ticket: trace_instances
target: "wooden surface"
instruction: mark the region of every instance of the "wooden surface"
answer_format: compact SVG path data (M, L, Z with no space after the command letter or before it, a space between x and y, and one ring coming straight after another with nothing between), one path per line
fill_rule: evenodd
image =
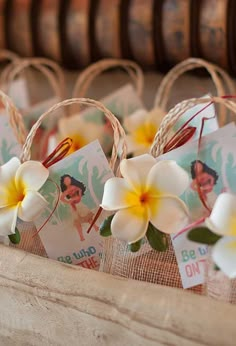
M98 53L100 58L105 58L109 57L116 58L121 58L121 42L122 38L120 36L120 14L121 0L99 0L95 20L95 37L97 45Z
M0 49L2 49L6 47L5 36L5 12L6 0L0 0Z
M67 2L67 7L65 15L65 37L63 51L65 48L66 52L65 53L68 66L73 66L78 68L82 68L88 65L91 61L90 41L89 32L89 13L91 4L91 0L71 0Z
M191 45L190 40L191 8L191 0L164 0L162 10L162 32L164 44L164 53L166 57L165 60L168 65L172 66L191 56L190 45Z
M155 58L153 32L154 28L153 23L154 0L130 0L129 5L128 24L128 30L130 47L132 52L132 56L136 62L143 66L150 67L155 67Z
M199 345L235 345L236 333L235 323L236 307L180 290L111 276L106 274L67 265L31 255L12 248L0 246L0 304L1 308L0 321L0 344L5 346L12 345L58 345L133 345L137 346L162 345L180 345L184 346Z
M8 44L8 48L21 56L27 57L31 57L33 54L33 42L31 26L31 14L32 0L15 0L10 2L10 18L7 24Z
M226 68L228 67L228 41L227 28L228 10L229 0L201 0L199 8L199 40L200 52L202 58L210 61L221 66L221 67Z
M61 2L57 0L41 0L36 3L35 9L37 17L35 20L36 26L35 39L34 37L36 48L36 55L46 57L51 59L57 62L61 62L61 53L60 30L60 8Z

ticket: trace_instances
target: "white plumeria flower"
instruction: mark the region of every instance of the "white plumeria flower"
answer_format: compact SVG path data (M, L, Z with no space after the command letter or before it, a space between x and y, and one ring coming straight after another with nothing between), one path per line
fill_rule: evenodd
M135 156L147 153L149 152L152 144L161 122L165 114L160 108L156 108L149 112L144 109L138 110L129 116L125 118L124 122L124 126L127 132L127 139L128 153L133 153Z
M236 196L229 193L221 193L218 197L214 205L213 209L209 218L205 220L206 225L210 230L219 235L223 236L214 246L212 252L212 256L215 263L228 277L232 278L236 278Z
M34 161L27 161L22 164L18 158L14 157L5 164L0 167L0 235L5 236L15 233L17 218L18 217L22 220L28 222L33 221L41 212L47 204L46 200L38 192L48 178L49 172L40 162Z
M68 154L72 153L80 149L91 142L98 139L101 144L103 136L104 130L104 126L92 122L88 122L84 120L82 116L78 115L73 116L68 118L60 118L58 125L58 143L62 140L67 137L71 138L73 142Z
M115 177L108 180L105 184L103 197L101 206L106 210L113 211L117 211L112 220L111 225L111 231L113 236L132 244L145 236L150 221L156 228L165 233L176 233L186 226L188 219L188 209L182 200L178 198L185 190L189 184L188 174L173 161L161 161L157 163L151 155L145 154L134 158L122 160L120 167L123 178L119 178Z

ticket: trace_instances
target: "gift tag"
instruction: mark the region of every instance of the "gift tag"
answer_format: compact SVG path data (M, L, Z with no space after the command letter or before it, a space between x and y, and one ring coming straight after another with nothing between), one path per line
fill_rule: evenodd
M105 181L113 176L112 172L105 156L98 141L94 141L80 150L75 152L49 168L50 173L49 178L40 192L48 202L48 207L35 223L37 229L44 225L39 234L42 242L49 257L66 263L80 265L87 268L98 269L103 240L99 233L99 225L107 215L104 211L92 228L88 234L87 231L101 203Z
M157 160L174 160L189 173L190 185L181 198L187 205L190 211L192 221L196 221L208 215L208 211L201 201L199 197L196 185L196 174L199 174L198 178L200 182L203 199L208 207L212 208L217 197L221 193L225 191L236 192L235 186L236 172L236 154L235 150L236 138L236 128L234 124L230 124L202 138L200 150L198 153L198 141L192 141L179 148L160 156ZM187 232L182 232L172 236L172 240L184 288L189 288L204 282L204 265L206 261L207 249L205 245L194 243L187 239Z
M54 113L56 114L52 117L48 118L47 122L42 123L37 131L35 136L34 141L31 152L32 159L41 160L45 158L48 152L48 142L51 137L55 132L55 128L57 124L58 120L63 114L61 110ZM40 102L36 104L31 107L27 107L27 108L24 112L24 122L27 129L30 130L34 124L43 113L56 104L60 101L58 97L54 97L47 100ZM54 146L52 150L56 147Z
M27 84L26 80L23 78L18 78L12 82L8 93L9 95L12 99L17 108L21 109L25 109L29 107L30 104L28 91Z
M1 110L0 108L0 164L6 163L11 158L15 156L19 156L21 152L21 148L9 123L9 118L3 113L7 112L2 108Z
M126 84L128 85L123 86L101 100L99 101L102 103L122 122L124 117L128 116L136 110L142 108L143 108L143 104L139 98L134 88L131 84ZM89 108L82 112L79 116L83 114L86 117L87 121L104 122L104 118L103 113L93 108L89 109Z
M113 131L110 123L101 111L90 107L85 110L77 114L60 119L58 126L58 133L56 137L56 142L60 142L63 138L68 137L72 138L74 143L75 148L79 148L96 139L100 139L99 140L105 153L109 155L112 147L113 139ZM119 120L122 124L124 118L132 113L136 110L142 107L142 103L138 97L132 85L128 84L101 100L101 101ZM51 141L55 143L55 140Z
M25 108L24 115L24 120L27 128L31 130L32 125L36 122L41 115L51 107L60 102L59 98L56 96L51 98L35 104L29 107L29 105ZM55 126L57 123L59 116L63 112L59 112L54 114L56 115L47 119L47 128L51 128Z
M197 115L189 122L188 126L192 126L197 128L192 138L192 140L199 138L200 133L203 121L204 121L202 135L203 136L215 131L219 128L215 109L214 104L209 102L209 106L204 106L201 104L195 106L189 109L185 112L183 114L178 120L176 124L173 127L174 131L176 131L188 121L195 115ZM209 98L210 95L206 95L201 98Z

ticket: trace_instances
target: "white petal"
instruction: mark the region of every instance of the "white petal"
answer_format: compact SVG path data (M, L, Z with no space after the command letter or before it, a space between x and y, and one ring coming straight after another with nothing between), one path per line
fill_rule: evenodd
M81 132L79 133L86 134L86 139L88 144L89 143L95 140L99 140L101 143L103 138L104 132L104 127L103 125L99 125L91 122L89 122L85 124L85 132Z
M177 197L173 196L173 197L159 197L156 210L151 210L150 221L156 228L165 233L171 234L172 233L176 233L180 231L187 225L189 221L188 210L184 202Z
M128 150L128 154L131 153L133 153L135 157L136 156L148 153L150 150L150 146L147 148L146 146L139 144L138 143L134 141L133 137L129 135L126 136L126 141Z
M167 161L160 161L155 164L148 175L147 184L151 189L158 190L164 193L180 196L186 189L189 185L189 177L186 171L179 166L175 161L165 160Z
M59 142L59 141L56 135L50 135L48 139L47 154L48 155L49 155L54 151L57 146Z
M143 109L139 109L124 119L124 126L127 131L132 133L136 128L145 123L147 116L148 113L147 110Z
M214 232L221 235L236 235L236 196L229 193L223 193L218 196L213 208L213 209L209 218L205 220L206 225Z
M20 204L18 214L19 218L24 221L29 222L35 220L45 208L48 204L46 200L44 199L42 195L37 192L28 190L23 200Z
M82 125L83 128L84 123L81 118L80 115L75 115L69 118L64 117L59 120L58 125L58 129L61 136L66 137L77 132Z
M37 161L26 161L19 167L16 173L15 180L17 188L17 189L22 190L26 190L26 189L38 191L43 185L46 181L49 175L49 173L48 169L43 166L43 164Z
M17 220L18 206L13 206L15 207L8 207L0 209L0 235L5 236L16 233L15 232L16 222Z
M0 167L0 185L7 184L8 181L15 176L16 172L20 165L20 160L16 157L11 158L8 162L1 166Z
M114 237L119 238L117 239L123 240L129 243L133 243L141 239L145 236L147 229L149 221L148 220L148 212L144 208L136 207L131 208L123 209L117 212L113 218L111 225L111 231Z
M101 205L103 209L108 210L116 210L120 209L125 208L139 204L139 198L131 188L129 184L122 178L118 178L114 177L106 181L104 188L102 203Z
M63 138L70 136L81 136L81 137L86 144L87 144L94 140L98 139L98 140L102 138L102 135L104 131L104 127L101 123L101 125L93 123L94 122L85 121L81 115L76 115L69 118L61 118L58 125L60 134Z
M212 252L212 256L213 260L218 267L230 278L236 278L236 238L234 237L224 237L218 241L213 248Z
M122 175L133 188L134 190L139 191L140 191L140 186L144 187L145 185L146 187L146 181L149 173L152 167L156 164L156 160L152 156L148 154L143 154L145 155L138 156L130 159L126 159L122 160L120 166L120 170Z
M161 108L157 107L148 112L147 116L147 120L158 125L159 126L165 115L166 114Z
M18 158L14 157L15 158L10 159L7 163L1 166L0 167L0 208L3 208L8 206L17 204L17 202L14 197L16 193L15 180L15 175L19 166L20 166L20 161Z

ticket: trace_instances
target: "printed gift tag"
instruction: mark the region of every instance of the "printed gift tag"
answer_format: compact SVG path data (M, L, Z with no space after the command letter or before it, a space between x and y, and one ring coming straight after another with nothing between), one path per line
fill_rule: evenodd
M236 154L235 150L236 136L236 128L234 124L230 124L202 138L201 148L198 154L197 150L198 146L198 141L193 141L158 158L158 160L176 160L177 163L188 172L190 180L190 186L180 198L187 204L191 214L192 221L196 221L208 215L208 211L204 206L199 197L196 184L196 175L197 173L203 198L208 207L212 208L217 197L221 193L225 191L235 193L236 165ZM204 265L206 261L207 251L207 246L195 243L187 239L187 231L173 236L172 240L179 267L184 289L200 284L204 283Z
M51 107L61 101L56 96L51 98L37 103L29 107L29 106L25 108L24 115L24 120L27 128L30 130L32 126L38 119L41 115ZM49 117L47 121L47 128L50 128L55 127L59 117L57 113L55 113L55 116ZM61 112L58 113L61 115Z
M197 115L189 122L188 126L192 126L196 127L196 130L193 137L192 136L192 140L197 139L198 139L200 134L202 123L204 121L203 127L202 137L210 133L215 131L219 128L215 110L214 104L211 104L207 107L203 107L203 105L199 104L186 111L178 120L174 127L173 126L174 131L176 131L195 115ZM210 95L206 95L202 97L207 99Z
M55 130L58 120L62 115L62 111L60 109L54 116L50 117L47 121L42 123L37 131L35 136L34 141L31 152L32 159L42 160L47 154L48 150L48 144L50 136L55 133ZM60 102L59 97L54 97L38 103L32 106L27 108L24 112L24 122L27 129L30 130L35 123L41 115L51 107ZM55 147L53 145L53 150Z
M28 91L27 84L26 80L23 78L18 78L12 82L8 93L9 95L12 99L17 108L22 109L26 109L30 104Z
M88 268L99 269L100 255L103 240L99 234L99 226L102 221L108 215L103 212L88 234L87 231L100 205L105 181L113 176L112 172L105 156L98 141L95 141L78 151L68 156L61 161L49 168L50 173L49 178L43 187L40 192L48 202L48 207L35 223L37 229L44 225L39 235L49 257L67 263L79 265Z
M112 148L113 138L113 131L110 123L102 112L92 107L86 109L69 117L62 117L58 123L58 134L49 142L52 143L51 147L55 146L55 138L57 143L58 142L67 137L73 138L73 150L79 149L83 146L98 138L104 151L108 156ZM142 107L142 103L139 99L132 85L128 84L101 100L101 101L119 120L122 124L124 118L132 113L136 110Z
M21 148L17 140L9 123L9 118L3 113L7 112L3 109L0 109L0 164L6 163L8 161L14 156L18 156L19 157L21 150Z
M136 110L143 107L143 105L141 101L137 95L135 90L131 84L128 84L108 95L99 102L103 103L122 123L122 119L132 113ZM103 113L93 108L88 108L79 115L85 116L87 121L93 121L97 123L101 123L104 122L104 117Z

